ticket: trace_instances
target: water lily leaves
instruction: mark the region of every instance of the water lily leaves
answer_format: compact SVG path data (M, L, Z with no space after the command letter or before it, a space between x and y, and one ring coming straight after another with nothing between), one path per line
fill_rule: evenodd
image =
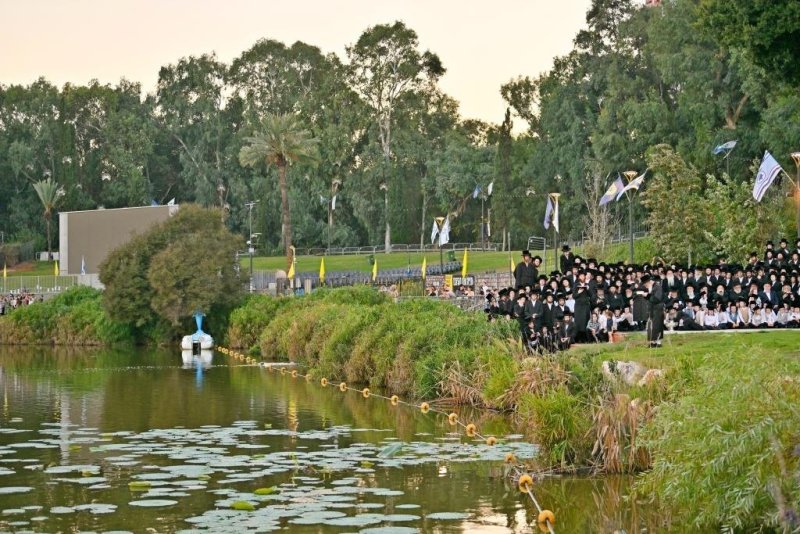
M33 491L34 488L25 486L9 486L5 487L0 487L0 495L11 494L27 493Z
M141 500L131 501L128 504L132 506L143 507L165 507L172 506L178 503L178 501L167 499L145 499Z
M244 511L253 511L256 509L253 503L247 501L243 501L239 500L240 501L235 501L231 504L231 508L235 510Z
M391 458L401 452L403 448L403 443L399 442L395 442L388 445L381 450L378 455L379 458Z
M439 512L435 513L426 514L425 518L429 520L438 520L442 521L461 520L468 519L470 516L470 514L457 512Z

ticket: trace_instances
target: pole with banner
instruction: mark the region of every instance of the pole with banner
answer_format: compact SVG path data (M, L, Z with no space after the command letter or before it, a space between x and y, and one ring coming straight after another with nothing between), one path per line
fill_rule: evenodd
M634 264L634 250L633 217L633 199L634 191L639 189L629 189L626 193L628 198L629 206L629 246L630 264ZM637 171L630 170L623 173L629 184L637 177Z

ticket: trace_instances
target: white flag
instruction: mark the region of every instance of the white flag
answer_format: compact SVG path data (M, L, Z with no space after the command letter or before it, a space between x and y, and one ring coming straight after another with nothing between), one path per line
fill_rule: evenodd
M437 237L438 229L437 224L435 219L434 218L433 225L431 235L431 244L435 243Z
M441 232L439 234L439 246L441 247L449 242L449 237L450 227L449 216L445 221L442 228Z
M761 201L765 193L782 169L780 165L768 151L765 151L764 157L758 171L755 181L753 191L753 196L757 203Z
M553 225L556 231L556 232L560 232L559 225L559 204L557 200L556 199L553 217Z
M335 194L332 199L331 208L331 209L335 211L336 207L336 200L337 196Z
M86 273L86 269L85 258L83 255L81 261L81 266L80 273L81 275L85 275Z
M169 206L174 206L175 204L175 198L173 198L166 204Z
M491 196L493 191L493 182L491 182L488 187L487 190L488 197L489 196Z
M643 174L632 180L617 194L616 200L619 200L627 191L632 190L638 190L643 183L647 170Z

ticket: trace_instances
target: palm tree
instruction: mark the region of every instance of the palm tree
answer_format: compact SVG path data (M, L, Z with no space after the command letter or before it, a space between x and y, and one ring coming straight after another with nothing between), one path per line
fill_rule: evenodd
M263 163L276 167L278 171L281 196L282 224L282 239L287 259L287 263L291 263L290 248L292 244L292 233L288 197L288 191L286 175L287 167L295 162L312 161L317 160L316 140L311 138L308 132L298 122L296 116L287 114L268 114L262 122L262 130L251 137L245 139L247 145L241 148L239 155L240 163L244 166L254 167Z
M43 206L44 210L43 216L46 222L46 233L47 241L48 261L52 258L51 239L51 223L52 213L59 201L65 194L64 190L51 178L33 183L33 187L37 194Z

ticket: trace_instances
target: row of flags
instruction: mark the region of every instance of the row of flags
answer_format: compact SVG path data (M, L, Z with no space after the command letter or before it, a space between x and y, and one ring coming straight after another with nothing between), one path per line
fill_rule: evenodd
M609 187L600 200L599 205L603 206L612 201L612 200L617 201L629 191L638 191L644 181L647 169L643 174L630 181L626 186L624 183L622 177L618 174L617 178Z
M461 273L462 277L466 277L468 272L468 251L465 247L462 262L462 266ZM325 259L323 256L320 261L319 274L320 283L324 285L326 276ZM373 282L377 280L378 272L378 261L376 257L372 265L371 278ZM421 269L421 276L423 281L427 278L427 257L423 257ZM295 267L295 261L293 260L288 271L287 276L288 279L293 280L296 274ZM4 266L4 278L6 271Z
M54 262L53 272L54 276L60 276L59 260ZM86 272L86 268L85 257L82 256L80 274L85 276ZM8 272L7 265L4 261L2 276L5 280L8 276Z
M763 198L765 193L782 172L786 174L781 166L768 150L765 152L755 178L752 195L756 202L760 202ZM732 140L715 147L712 152L715 156L724 153L726 159L737 144L737 140Z

